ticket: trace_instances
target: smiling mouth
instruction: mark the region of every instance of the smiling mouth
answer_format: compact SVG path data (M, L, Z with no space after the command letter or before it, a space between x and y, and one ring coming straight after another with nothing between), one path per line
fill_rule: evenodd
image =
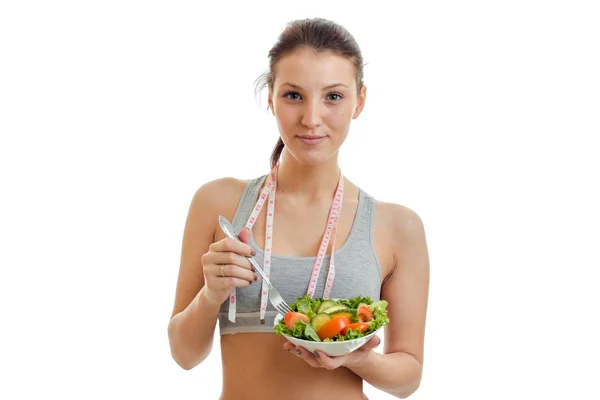
M314 145L320 143L325 140L327 136L297 136L298 139L302 142L309 145Z

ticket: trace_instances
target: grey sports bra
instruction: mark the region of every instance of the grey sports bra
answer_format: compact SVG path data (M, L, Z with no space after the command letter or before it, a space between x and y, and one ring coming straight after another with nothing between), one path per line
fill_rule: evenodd
M375 301L380 299L381 279L381 268L375 253L373 239L375 211L375 200L360 189L358 208L348 239L335 253L336 274L330 298L350 298L358 296L369 296ZM268 303L264 325L260 323L260 299L262 279L256 283L236 290L236 302L237 306L236 323L228 320L229 302L224 302L220 309L219 320L220 335L248 332L261 332L274 333L273 322L277 312L270 303ZM289 303L306 294L309 280L316 257L293 257L273 254L271 264L270 279L285 300ZM232 223L238 233L244 228L257 201L260 189L267 176L265 175L248 183L243 192ZM328 270L330 256L328 254L323 261L314 297L322 297ZM262 266L264 254L263 250L259 248L251 235L250 244L256 251L255 261Z

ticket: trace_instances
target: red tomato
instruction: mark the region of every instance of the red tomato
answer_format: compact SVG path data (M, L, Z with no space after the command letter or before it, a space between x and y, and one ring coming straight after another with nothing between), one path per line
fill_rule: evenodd
M288 312L284 317L284 321L286 325L289 330L293 330L293 328L297 321L302 320L307 323L309 323L311 319L307 316L301 313L295 312Z
M359 321L362 322L368 322L372 319L373 315L371 310L369 306L364 304L363 304L358 307L357 312L357 316Z
M349 325L342 329L341 334L345 336L348 330L355 330L359 329L361 333L364 333L369 326L369 323L361 322L356 322L358 323L353 323Z
M338 316L327 322L316 334L323 340L328 338L332 338L342 331L346 326L350 325L350 321L347 317L343 316Z

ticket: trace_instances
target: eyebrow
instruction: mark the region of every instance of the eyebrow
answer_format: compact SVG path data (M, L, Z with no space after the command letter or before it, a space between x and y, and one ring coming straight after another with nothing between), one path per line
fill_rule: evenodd
M331 89L336 87L341 86L348 88L348 86L344 84L340 83L334 83L336 84L329 85L323 88L323 90L326 90ZM297 89L301 89L303 88L299 86L291 83L290 82L286 82L279 86L281 87L286 85Z

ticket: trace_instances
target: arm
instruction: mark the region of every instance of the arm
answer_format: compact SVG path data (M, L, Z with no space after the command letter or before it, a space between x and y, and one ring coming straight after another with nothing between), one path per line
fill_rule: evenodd
M382 298L388 301L388 315L391 322L385 330L384 355L369 351L357 365L347 367L360 376L370 384L399 398L406 398L416 391L420 384L423 366L425 325L429 286L429 259L423 223L417 214L403 207L395 206L392 231L394 239L394 267L392 273L382 286Z
M228 216L234 213L242 188L238 180L222 179L204 185L195 194L190 207L184 230L181 261L176 291L175 303L168 329L169 342L172 356L179 366L187 370L191 369L200 363L209 355L212 348L214 333L221 304L227 299L232 287L247 286L255 274L250 271L250 265L240 254L250 254L251 248L244 244L227 239L215 243L217 225L217 216L220 214ZM228 275L225 279L219 275L222 264Z
M429 258L423 224L419 216L407 208L390 204L378 205L377 230L385 232L377 241L378 253L386 256L392 254L393 258L385 260L392 270L382 284L382 298L388 301L389 326L385 330L385 342L383 354L370 351L379 344L380 340L377 336L356 351L342 356L330 357L317 350L314 355L301 347L288 342L284 343L283 348L290 351L294 351L310 365L316 368L336 369L343 366L349 369L373 386L394 396L401 398L406 398L416 391L420 384L422 374L425 325L429 286Z
M368 352L362 365L354 367L347 367L373 386L390 394L403 399L408 397L416 391L419 386L421 377L422 366L413 355L403 352L398 352L386 354L381 354L372 351Z
M184 230L179 273L177 283L174 308L168 327L168 331L171 353L178 365L187 370L192 368L204 360L209 354L212 348L212 342L220 305L209 302L202 289L204 285L202 258L213 241L216 228L216 210L212 210L213 184L208 184L198 189L193 198L188 213Z
M188 371L206 359L212 349L213 341L213 337L220 308L220 304L211 303L204 294L204 287L198 293L190 304L182 311L173 316L169 324L168 331L172 356L179 366Z

